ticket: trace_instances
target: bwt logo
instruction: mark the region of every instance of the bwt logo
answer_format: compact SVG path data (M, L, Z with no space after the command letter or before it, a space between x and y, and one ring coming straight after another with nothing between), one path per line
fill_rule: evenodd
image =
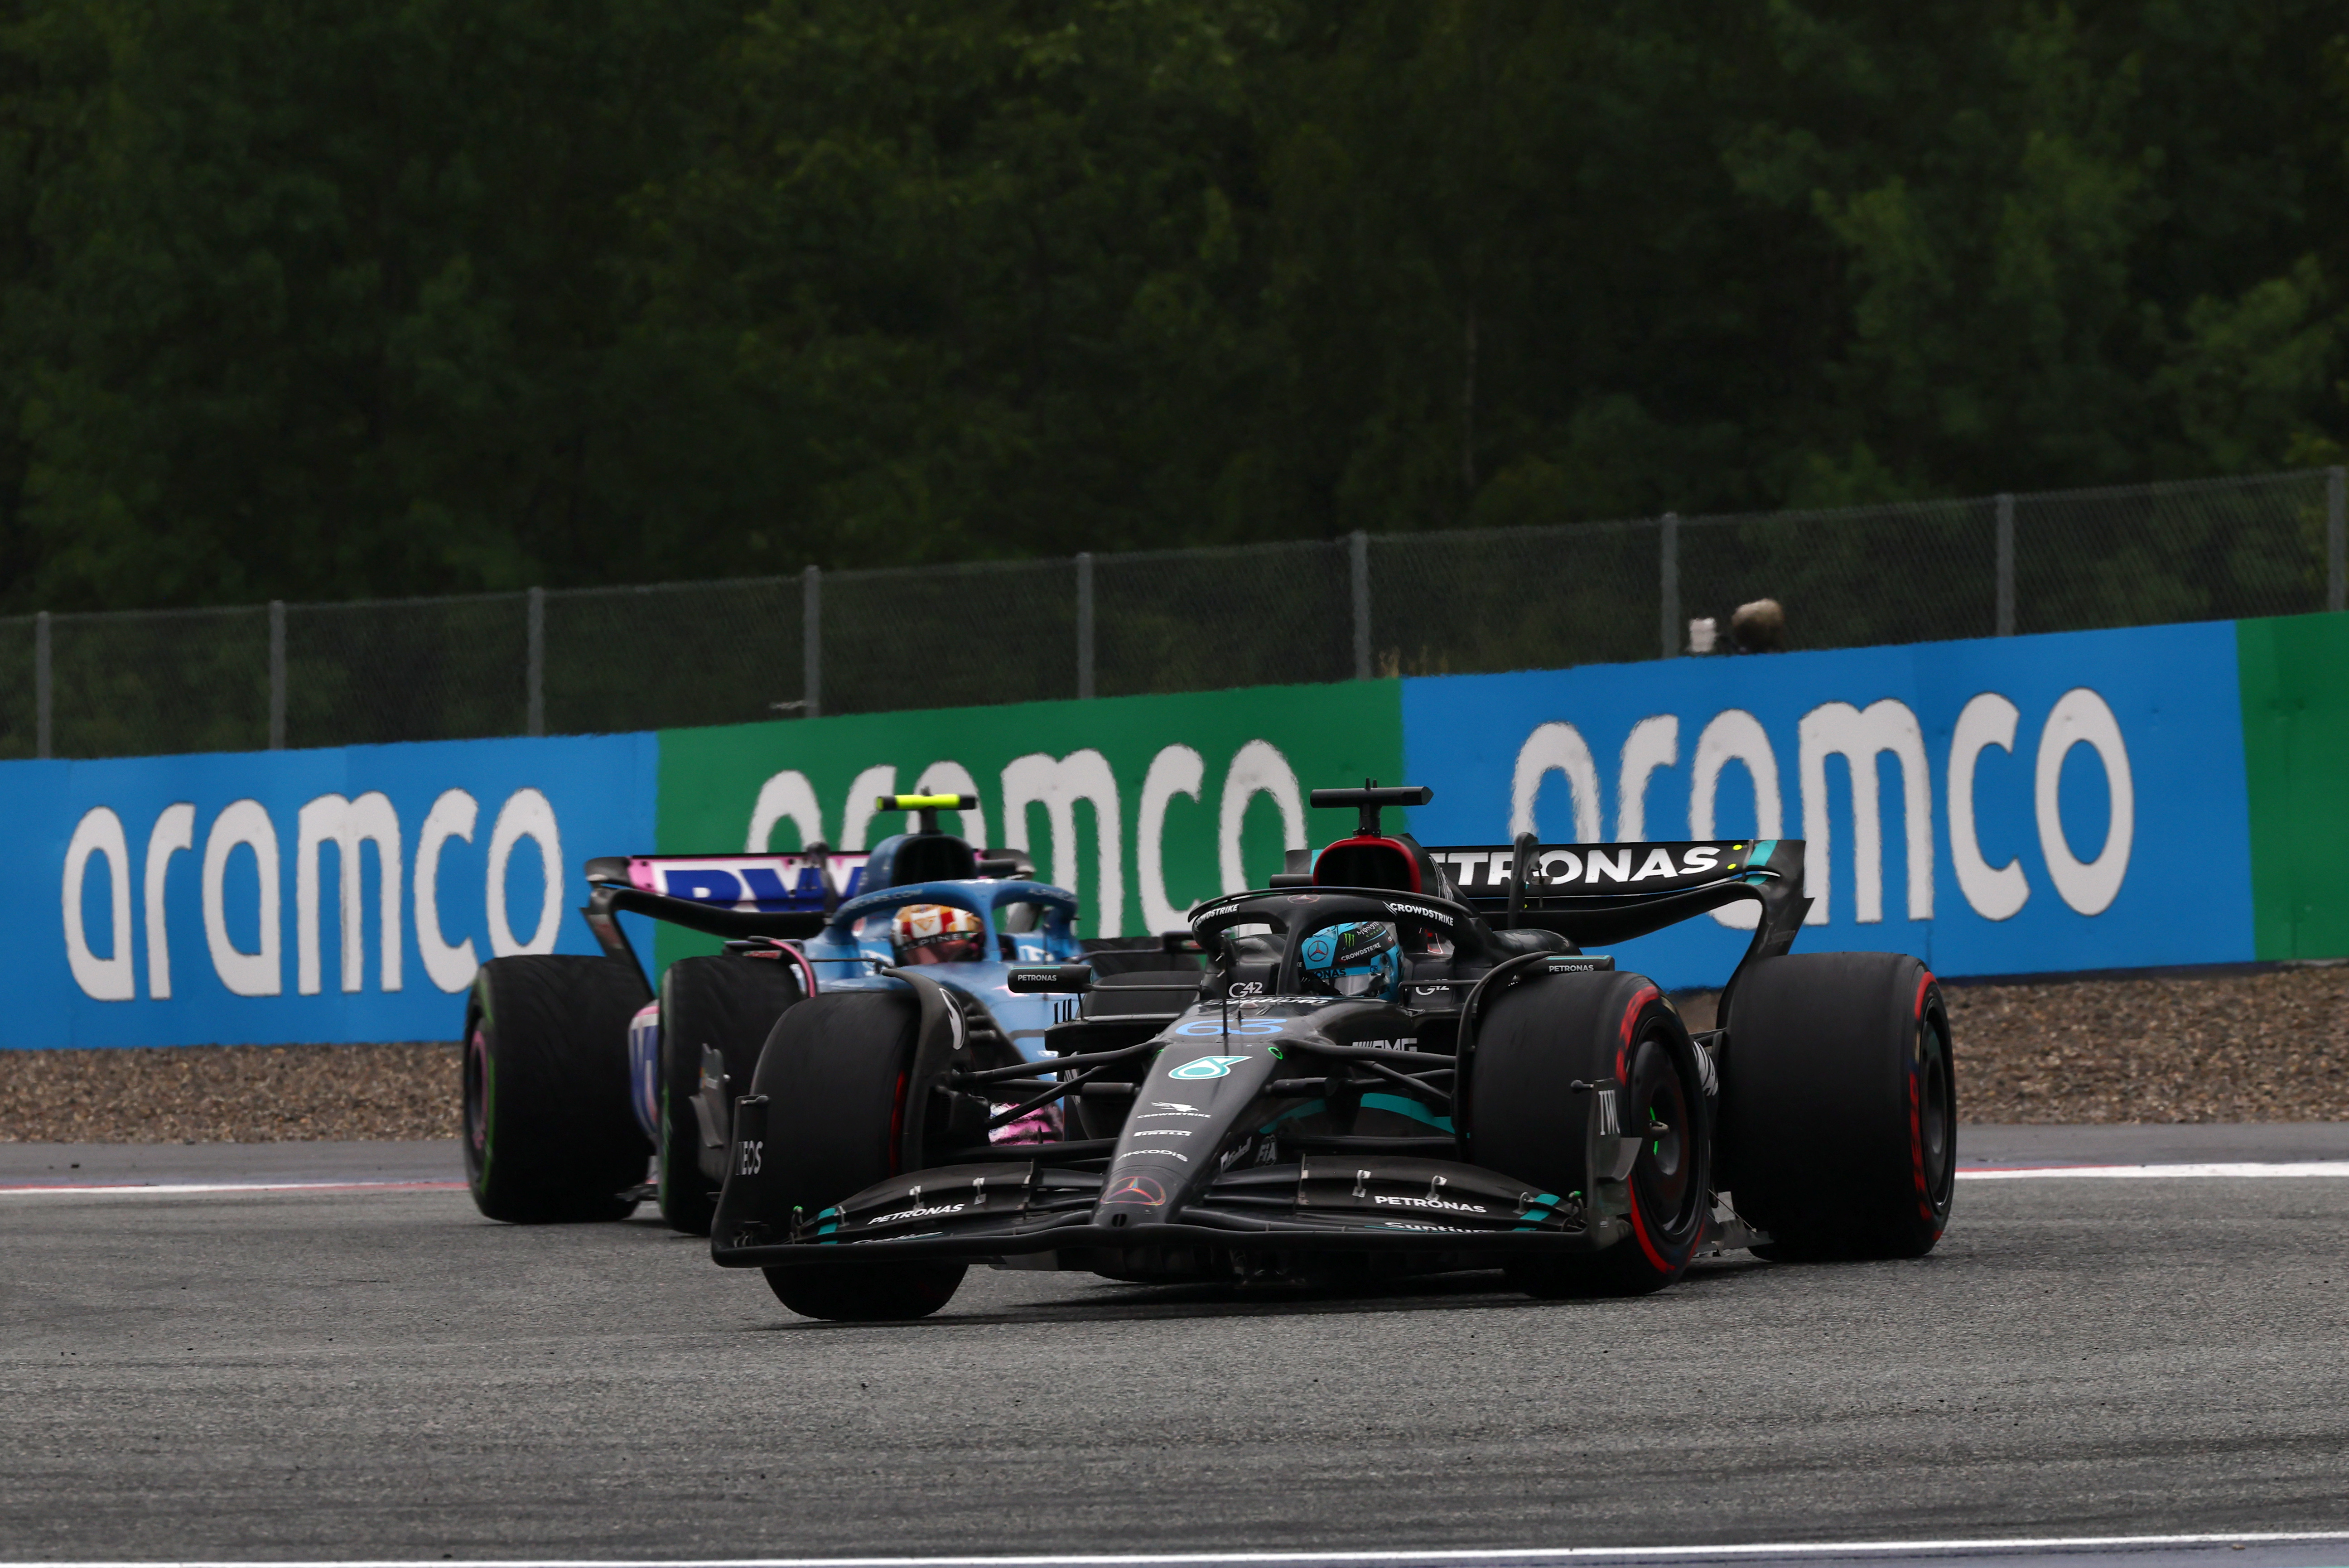
M156 816L140 865L147 997L164 1001L174 993L166 896L174 872L200 876L203 933L212 967L224 988L236 996L266 997L283 994L282 843L277 825L261 802L247 797L222 807L205 828L200 867L181 867L176 857L195 849L199 811L191 803L172 804ZM374 790L352 799L328 793L300 805L295 820L295 972L299 995L322 992L321 851L335 848L340 992L362 991L367 939L363 855L371 847L379 871L376 917L380 991L400 992L405 981L403 902L410 887L403 826L388 796ZM63 866L62 909L67 956L75 981L93 1000L130 1001L139 996L133 944L132 863L124 823L111 807L86 811L72 835ZM492 956L553 952L560 928L564 895L564 859L555 812L540 790L523 787L505 799L489 833L486 875L486 932ZM435 799L415 839L412 887L414 945L428 979L443 992L460 992L472 982L481 960L471 937L452 943L443 935L438 897L441 858L450 838L472 842L481 810L472 794L450 788ZM527 935L516 935L506 897L507 870L513 850L526 838L533 843L544 868L543 898ZM86 926L83 894L93 857L104 861L111 911L109 950L99 954ZM230 928L229 899L238 878L254 889L259 916L254 947L241 947Z

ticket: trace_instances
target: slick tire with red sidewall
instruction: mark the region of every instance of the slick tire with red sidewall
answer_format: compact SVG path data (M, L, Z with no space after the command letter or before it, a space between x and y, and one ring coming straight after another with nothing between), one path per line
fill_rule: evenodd
M702 1046L716 1048L725 1061L730 1099L747 1091L763 1045L782 1012L803 996L796 965L785 960L729 956L686 958L672 963L662 978L659 1047L660 1100L657 1191L661 1216L673 1229L691 1234L708 1235L722 1176L713 1179L703 1170L701 1122L694 1103L700 1085Z
M628 1073L627 1027L645 998L644 981L631 966L600 956L523 955L492 960L479 970L468 1001L464 1038L462 1145L470 1189L481 1214L513 1224L619 1220L633 1211L636 1199L624 1195L643 1181L651 1147L635 1119Z
M1878 952L1785 955L1762 961L1740 975L1730 1001L1722 1113L1723 1181L1743 1219L1773 1234L1764 1257L1884 1259L1921 1257L1937 1243L1948 1221L1954 1185L1956 1108L1948 1013L1933 975L1916 958Z
M728 1192L726 1211L754 1213L771 1224L787 1224L795 1211L810 1216L903 1169L906 1097L926 1089L911 1084L919 1014L911 993L895 992L829 992L785 1011L761 1054L752 1092L767 1098L765 1152L759 1177L731 1176L729 1183L757 1181L756 1192ZM951 1299L966 1273L965 1264L925 1262L858 1262L843 1260L767 1268L764 1274L779 1301L802 1316L838 1321L905 1319L935 1314Z
M1611 1093L1620 1135L1642 1135L1621 1191L1627 1204L1621 1238L1594 1254L1530 1259L1509 1267L1511 1282L1537 1296L1645 1293L1679 1279L1705 1234L1710 1217L1712 1136L1697 1051L1680 1018L1652 982L1635 973L1539 976L1516 984L1488 1003L1476 1028L1469 1085L1468 1150L1474 1163L1582 1202L1592 1221L1620 1141L1599 1133L1606 1121L1592 1096Z

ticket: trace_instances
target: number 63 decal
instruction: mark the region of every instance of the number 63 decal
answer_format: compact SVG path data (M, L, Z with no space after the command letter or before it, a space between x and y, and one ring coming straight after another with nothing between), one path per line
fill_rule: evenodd
M1276 1020L1234 1020L1227 1028L1219 1021L1199 1020L1180 1025L1172 1033L1185 1037L1218 1037L1226 1033L1237 1036L1264 1036L1278 1035L1283 1032L1284 1025Z

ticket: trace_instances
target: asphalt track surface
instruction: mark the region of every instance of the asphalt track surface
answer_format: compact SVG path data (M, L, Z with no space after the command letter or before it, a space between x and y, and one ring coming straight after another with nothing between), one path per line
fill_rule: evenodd
M916 1325L833 1326L789 1317L755 1275L710 1268L699 1243L647 1223L521 1230L482 1222L456 1189L450 1146L1 1147L0 1560L635 1560L1251 1551L1409 1553L1605 1548L1615 1562L1627 1548L1778 1542L2008 1541L2012 1549L1742 1557L1736 1561L2072 1563L2158 1568L2349 1564L2349 1539L2025 1549L2024 1539L2349 1529L2349 1180L2337 1176L1969 1179L1942 1248L1915 1263L1793 1267L1723 1259L1657 1298L1537 1304L1465 1275L1366 1296L1112 1285L1086 1276L975 1272L946 1314ZM2292 1165L2349 1171L2349 1126L1963 1130L1973 1168Z

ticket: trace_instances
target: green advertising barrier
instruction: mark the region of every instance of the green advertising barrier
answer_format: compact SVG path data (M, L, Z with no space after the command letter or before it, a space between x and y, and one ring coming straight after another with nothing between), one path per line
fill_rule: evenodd
M2239 621L2236 628L2250 822L2256 951L2261 960L2307 959L2349 955L2349 617L2329 614Z
M942 825L985 846L1028 849L1043 878L1075 890L1086 909L1085 935L1133 936L1182 928L1192 903L1257 885L1282 868L1284 850L1343 834L1351 820L1306 808L1307 791L1372 778L1399 783L1402 753L1400 682L1387 680L849 716L661 732L657 847L670 853L794 849L819 838L842 850L861 850L905 826L906 814L874 812L874 796L902 791L976 794L978 811L942 814ZM657 962L716 949L716 940L662 925L656 942Z

